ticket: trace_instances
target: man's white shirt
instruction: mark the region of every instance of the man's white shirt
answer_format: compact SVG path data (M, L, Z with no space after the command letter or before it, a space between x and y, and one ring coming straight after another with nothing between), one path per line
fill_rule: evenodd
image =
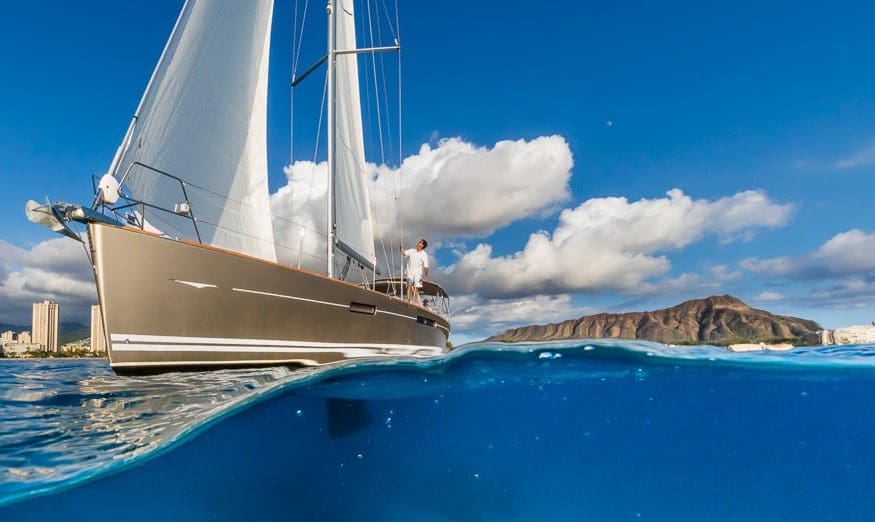
M407 266L407 278L422 277L425 269L429 267L428 262L428 256L424 250L418 251L415 249L409 249L404 252L408 259Z

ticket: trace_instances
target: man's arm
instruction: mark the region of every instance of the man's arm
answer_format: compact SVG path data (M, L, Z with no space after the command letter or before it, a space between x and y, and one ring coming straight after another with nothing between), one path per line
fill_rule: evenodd
M406 255L404 250L403 247L403 240L399 240L399 246L401 253L402 257Z

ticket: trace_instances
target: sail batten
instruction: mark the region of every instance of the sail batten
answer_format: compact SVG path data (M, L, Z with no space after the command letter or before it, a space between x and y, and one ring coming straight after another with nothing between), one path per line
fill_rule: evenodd
M221 1L189 0L185 5L145 92L135 121L123 141L120 154L113 162L117 178L127 174L125 185L129 194L136 199L170 209L185 199L179 183L150 169L136 166L141 163L185 180L188 199L202 239L205 243L272 261L276 260L270 211L267 175L267 85L273 0ZM164 233L172 236L192 237L192 225L189 220L170 214L153 214L151 221Z

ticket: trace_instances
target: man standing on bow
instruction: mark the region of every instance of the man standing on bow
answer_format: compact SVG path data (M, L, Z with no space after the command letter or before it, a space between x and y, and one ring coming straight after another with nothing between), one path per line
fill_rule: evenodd
M399 243L402 255L408 258L406 276L408 285L407 290L407 300L411 302L419 302L420 296L420 289L424 280L428 280L429 267L428 262L428 257L425 251L428 243L425 239L420 239L416 245L415 249L403 250L403 244L400 240Z

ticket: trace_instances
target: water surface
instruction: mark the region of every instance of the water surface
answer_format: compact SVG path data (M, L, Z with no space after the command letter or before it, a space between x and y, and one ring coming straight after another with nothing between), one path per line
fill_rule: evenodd
M282 520L794 520L870 520L875 504L869 489L875 479L874 420L868 400L875 394L875 346L856 346L735 354L716 347L673 348L649 343L579 341L517 345L483 344L468 346L443 359L383 361L298 373L283 369L240 370L130 378L116 376L100 361L3 361L0 370L0 520L59 520L73 513L81 520L230 520L258 518Z

